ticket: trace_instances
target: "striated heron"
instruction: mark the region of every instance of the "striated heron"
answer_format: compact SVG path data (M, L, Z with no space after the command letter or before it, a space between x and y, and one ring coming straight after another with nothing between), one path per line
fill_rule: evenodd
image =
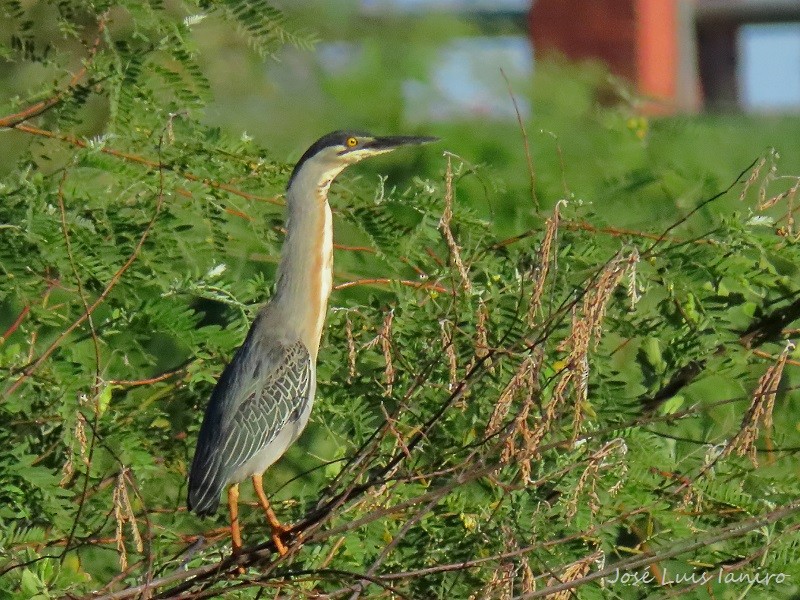
M376 137L361 132L337 131L321 137L306 151L295 166L288 183L286 194L288 216L286 237L283 245L274 296L259 311L243 343L221 375L211 395L200 431L189 477L188 508L201 516L216 513L222 491L227 485L233 552L238 555L242 546L238 515L239 483L250 477L260 504L271 526L271 536L278 552L283 555L287 549L282 537L289 530L278 521L263 490L262 477L265 470L284 454L305 428L312 408L316 385L316 359L332 284L332 217L327 197L331 182L343 169L366 158L391 151L405 145L431 142L437 138L404 136Z

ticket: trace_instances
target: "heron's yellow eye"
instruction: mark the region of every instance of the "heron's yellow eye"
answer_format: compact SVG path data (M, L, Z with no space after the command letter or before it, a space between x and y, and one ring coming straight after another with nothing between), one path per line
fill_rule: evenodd
M358 142L357 138L353 137L349 137L346 141L346 146L350 148L351 148L355 147L358 143Z

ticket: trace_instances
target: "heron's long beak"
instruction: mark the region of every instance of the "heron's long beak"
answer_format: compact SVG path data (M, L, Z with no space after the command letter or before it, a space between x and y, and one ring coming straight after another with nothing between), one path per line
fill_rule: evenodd
M416 145L434 142L439 140L439 137L425 136L388 136L384 137L377 137L365 143L362 147L366 149L381 151L389 151L402 146L409 145Z

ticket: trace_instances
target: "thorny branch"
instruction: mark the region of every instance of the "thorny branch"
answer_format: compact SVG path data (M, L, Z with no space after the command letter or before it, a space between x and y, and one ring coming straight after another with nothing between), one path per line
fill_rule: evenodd
M108 15L103 14L97 24L97 32L86 59L84 59L82 67L72 75L66 89L58 92L50 97L34 104L14 114L0 118L0 128L17 128L25 121L43 114L66 99L75 89L86 74L89 67L94 60L100 45L107 23Z
M90 304L74 322L59 334L56 338L32 364L25 368L22 373L3 393L1 399L5 399L12 395L49 357L64 341L67 337L87 320L91 318L92 313L104 302L126 272L137 259L159 215L164 199L163 187L161 187L156 200L156 204L152 217L145 227L136 245L126 261L116 272L103 290L91 305ZM163 186L163 171L159 171L162 173L161 177Z
M277 197L268 197L250 193L239 189L229 184L215 181L187 172L179 170L173 165L152 160L130 153L114 149L107 146L102 146L99 151L110 156L141 165L150 169L170 171L189 181L226 192L253 201L260 201L280 206L284 203ZM70 135L59 134L29 125L17 125L14 129L36 136L59 140L77 148L89 148L89 142ZM184 190L184 195L191 196L191 192Z

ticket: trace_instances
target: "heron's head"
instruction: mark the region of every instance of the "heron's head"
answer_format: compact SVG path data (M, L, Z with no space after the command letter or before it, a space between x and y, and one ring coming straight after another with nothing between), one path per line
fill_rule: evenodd
M291 187L294 181L301 172L309 174L323 185L330 182L341 170L366 158L389 152L406 145L415 145L437 141L437 137L415 136L396 136L376 137L364 132L342 130L330 133L322 137L309 147L297 163L289 180L288 187Z

